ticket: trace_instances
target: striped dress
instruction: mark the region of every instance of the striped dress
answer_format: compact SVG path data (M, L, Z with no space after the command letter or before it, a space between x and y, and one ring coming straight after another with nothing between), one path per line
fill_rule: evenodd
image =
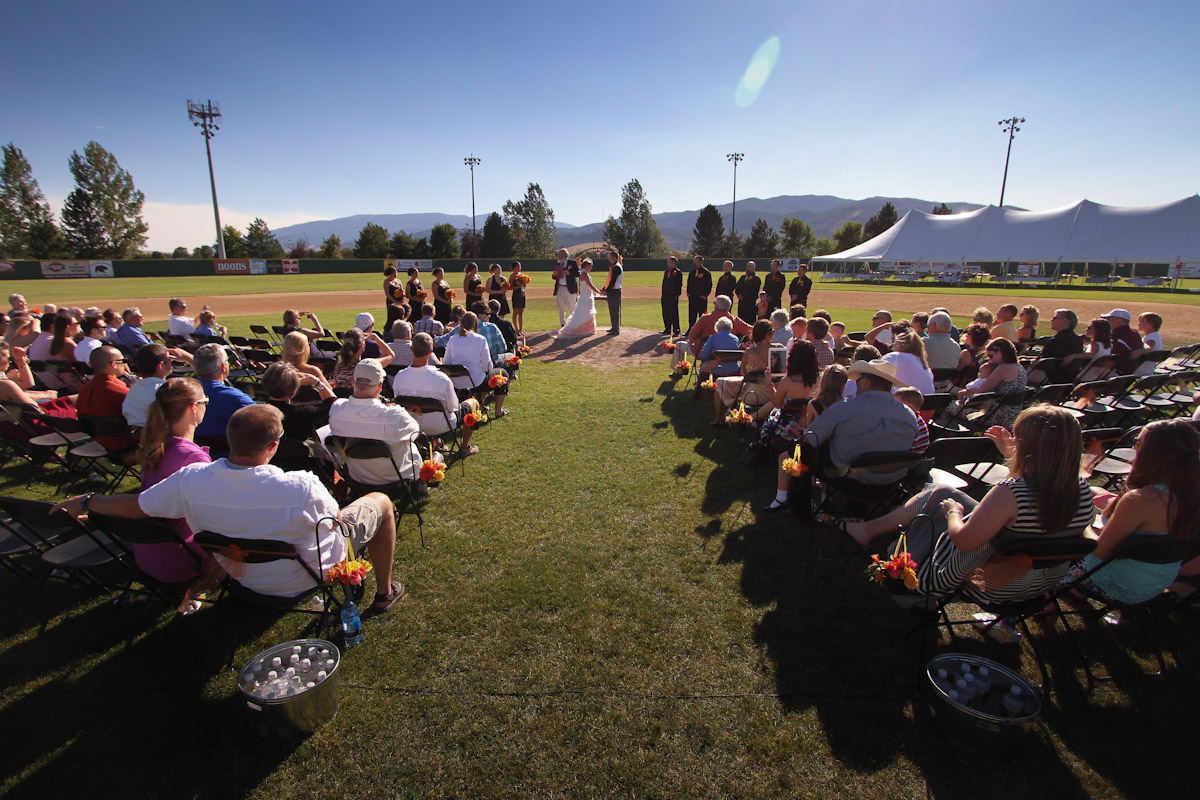
M964 552L957 549L947 534L943 533L938 539L933 554L918 566L918 592L936 597L948 595L961 586L975 568L983 566L995 556L996 552L990 542L972 552ZM1070 566L1069 562L1047 568L1032 569L1002 587L992 587L986 593L970 587L962 593L968 598L979 603L998 603L1021 600L1035 596L1057 584ZM1037 535L1045 533L1038 522L1035 500L1022 477L1006 479L997 486L1006 486L1013 492L1018 504L1018 516L1008 527L1014 534ZM1091 521L1094 511L1092 495L1088 483L1082 477L1079 482L1078 504L1070 521L1065 530L1082 531Z

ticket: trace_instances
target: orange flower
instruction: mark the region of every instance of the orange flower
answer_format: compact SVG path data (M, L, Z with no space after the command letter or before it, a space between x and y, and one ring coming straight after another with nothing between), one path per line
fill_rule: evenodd
M508 281L504 281L501 285L502 291L509 291L513 288Z
M469 412L463 416L463 423L466 428L471 428L476 426L481 421L479 415L473 412Z
M439 462L427 460L423 462L420 472L419 479L430 484L436 484L445 478L445 465Z
M456 298L456 292L452 289L448 289L450 290L446 290L445 295L448 300L452 300Z
M662 343L662 348L664 352L674 352L676 349L676 344L672 342L668 341Z
M505 365L510 367L514 367L519 366L521 362L521 358L517 355L508 356L505 360ZM528 349L527 347L522 349Z
M530 283L532 279L530 275L522 273L518 278L522 286L526 286Z
M327 575L327 581L340 583L344 585L361 585L366 575L372 568L370 563L364 560L352 559L348 558L330 568Z
M508 378L503 375L498 374L491 377L488 382L489 387L495 389L503 386L508 383Z
M782 468L784 472L794 477L799 477L807 471L807 467L801 462L793 458L786 458L782 464Z

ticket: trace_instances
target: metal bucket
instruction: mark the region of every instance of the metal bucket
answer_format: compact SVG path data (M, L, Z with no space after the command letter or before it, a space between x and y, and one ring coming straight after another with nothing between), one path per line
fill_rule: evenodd
M263 651L250 660L238 673L239 691L245 702L251 727L260 738L271 740L287 740L308 735L335 716L339 708L340 652L334 643L316 638L289 641ZM255 688L256 677L261 679L270 670L273 658L279 658L281 669L275 671L282 674L290 664L291 656L295 653L311 661L310 648L320 658L321 650L329 653L306 672L296 671L301 679L301 689L292 693L269 697L263 687ZM320 671L326 672L323 678L317 678ZM332 666L325 665L328 660L333 660Z
M925 673L925 685L930 694L935 728L942 737L967 750L975 753L1008 756L1018 750L1041 711L1042 701L1036 689L1017 673L998 663L982 657L958 653L947 653L936 656L928 664ZM967 704L954 701L935 679L940 668L953 675L962 663L968 663L975 672L980 667L988 667L993 689L982 698ZM1025 706L1019 714L1009 715L998 700L1014 686L1020 686Z

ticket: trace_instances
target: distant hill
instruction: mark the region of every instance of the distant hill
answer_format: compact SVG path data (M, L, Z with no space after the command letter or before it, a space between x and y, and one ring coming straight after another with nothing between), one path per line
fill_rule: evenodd
M765 199L757 198L740 199L737 204L737 229L743 236L748 235L756 220L762 218L777 231L784 218L799 218L809 224L817 235L828 237L846 221L865 222L887 202L892 202L901 217L912 208L928 213L942 202L914 198L877 196L859 200L853 200L827 195L785 195ZM329 220L307 222L278 229L273 232L286 248L303 235L314 248L330 234L338 235L344 247L352 247L362 227L369 222L380 225L392 233L402 230L416 237L428 236L434 224L451 223L458 231L470 225L470 216L435 213L412 213L408 214L363 214ZM657 213L654 217L669 246L675 249L686 250L690 247L693 227L700 209ZM579 226L558 222L559 244L565 247L603 239L603 220ZM956 213L981 208L981 204L949 201L948 206ZM728 228L732 220L732 203L717 205ZM481 230L489 212L476 216L476 227Z

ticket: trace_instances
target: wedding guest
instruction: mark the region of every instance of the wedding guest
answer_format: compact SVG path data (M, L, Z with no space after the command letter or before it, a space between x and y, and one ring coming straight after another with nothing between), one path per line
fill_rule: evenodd
M21 311L9 314L9 324L5 336L5 341L12 347L21 347L23 350L31 345L40 335L36 319L30 313Z
M136 352L132 360L133 371L140 377L129 389L124 398L121 408L121 415L132 428L141 428L146 424L149 407L154 400L159 387L166 383L173 370L173 366L166 347L160 344L152 343L141 348ZM196 384L198 390L203 388Z
M782 345L786 347L792 339L792 333L789 327L789 312L785 309L776 309L770 313L770 323L772 327L772 343Z
M1019 333L1013 322L1019 312L1015 304L1006 304L999 307L996 313L996 320L992 330L992 338L1002 337L1016 343L1019 338Z
M892 340L892 313L886 310L878 310L872 319L872 329L868 331L864 339L865 343L876 347L882 352L886 352L890 347Z
M308 375L313 382L324 381L325 375L318 366L308 363L310 349L307 337L298 331L293 331L285 336L281 347L280 361L291 365L302 375Z
M97 316L85 316L81 325L81 329L83 336L74 347L72 356L76 362L88 363L92 351L104 345L103 337L105 325L102 318Z
M375 333L366 334L356 327L348 330L343 334L343 341L337 362L334 368L331 381L336 388L353 389L354 373L355 366L363 358L366 344L369 340L375 343L382 354L379 361L385 368L394 358L394 351Z
M198 348L193 357L193 365L196 376L210 402L205 415L196 431L196 435L210 437L225 437L228 421L241 408L254 405L254 400L242 391L226 382L229 375L228 357L224 348L216 344L205 344Z
M269 404L279 409L282 414L283 433L286 438L304 440L313 435L316 429L328 424L330 407L336 398L331 386L322 380L310 383L318 394L320 401L295 403L294 398L305 378L291 364L279 361L270 365L262 375L263 390L267 395Z
M725 409L732 407L739 398L746 399L748 394L750 399L758 404L766 403L767 397L765 386L744 391L745 382L751 373L765 373L770 367L771 324L763 319L755 323L751 335L751 345L743 354L739 367L740 375L716 378L716 389L714 393L715 427L724 425Z
M414 338L412 344L413 363L410 367L396 374L392 386L394 395L398 398L406 396L436 399L441 402L445 414L424 413L417 407L407 408L416 420L422 433L431 439L444 436L457 426L467 413L478 413L480 409L478 401L472 396L460 402L453 383L449 377L431 365L433 341L429 334L419 333ZM473 428L464 426L462 437L462 453L467 456L477 454L480 448L470 443Z
M139 308L135 306L124 311L122 315L123 324L113 335L111 339L112 343L130 355L140 347L152 342L142 329L144 318Z
M435 317L436 309L433 304L427 303L422 306L422 316L412 327L413 333L426 333L433 337L439 336L445 333L445 325ZM449 316L447 308L447 320Z
M195 332L195 321L186 315L188 306L185 300L181 298L171 298L169 302L168 333L182 337L191 342L191 334Z
M1027 305L1021 308L1019 320L1022 324L1018 331L1018 342L1030 341L1036 338L1036 328L1039 317L1039 311L1037 307L1031 305Z
M122 416L122 406L130 387L120 378L127 375L126 356L113 346L104 346L93 351L90 356L90 363L93 373L92 379L86 382L80 390L75 404L79 415L114 418ZM129 434L113 436L93 436L94 440L112 453L121 453L132 450L139 442Z
M492 375L502 374L502 370L494 369L487 339L477 332L478 318L474 312L465 312L457 330L453 332L447 343L443 362L448 365L458 364L467 367L470 377L454 378L456 389L461 397L470 396L472 387L483 387ZM501 417L508 413L503 407L508 391L507 385L495 389L496 416Z

